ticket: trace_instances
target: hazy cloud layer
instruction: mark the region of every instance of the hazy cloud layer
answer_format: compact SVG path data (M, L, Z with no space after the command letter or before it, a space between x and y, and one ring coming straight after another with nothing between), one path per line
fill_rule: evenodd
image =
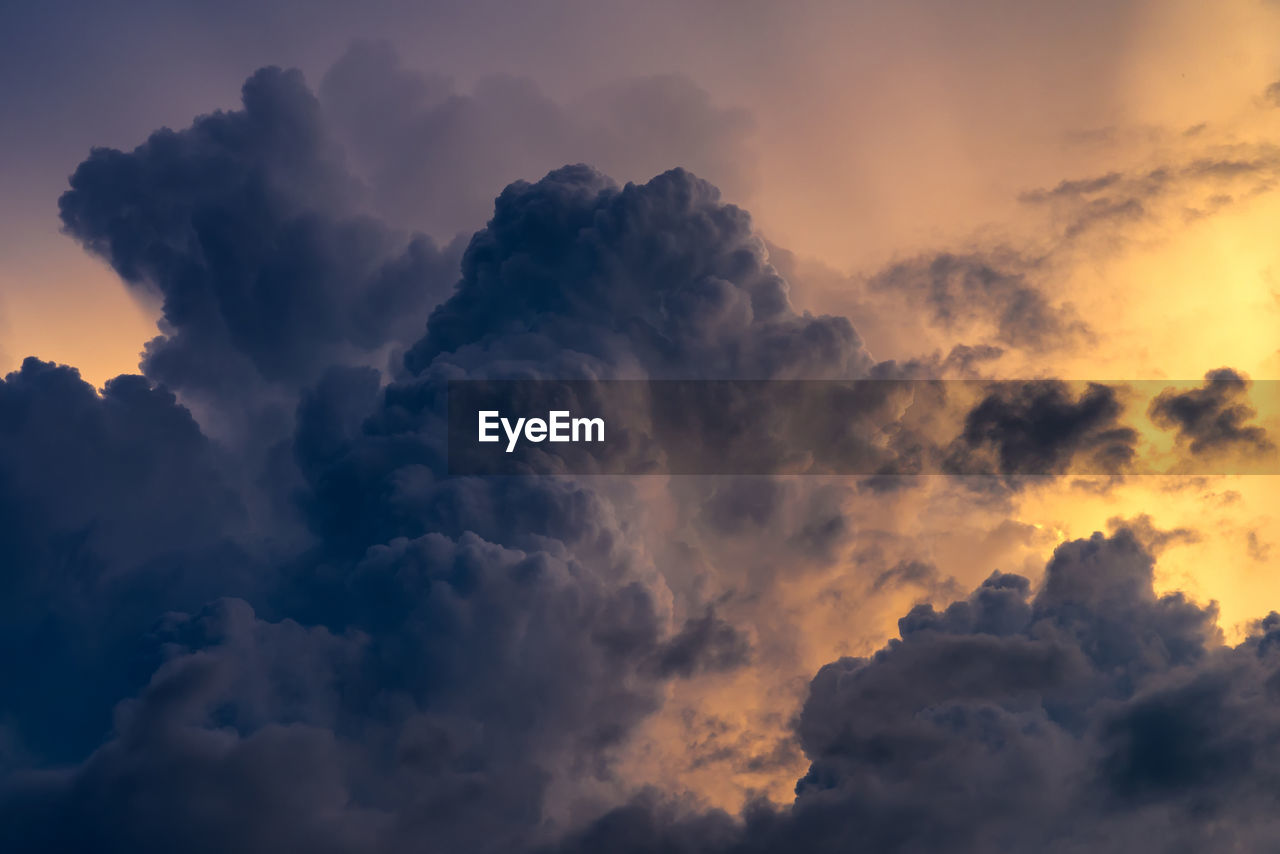
M460 92L449 78L405 69L394 49L386 42L358 42L326 74L320 88L322 102L371 187L373 204L389 218L446 239L481 226L490 215L493 197L512 181L541 175L566 163L586 162L621 180L643 180L678 164L741 196L750 182L748 137L753 122L746 111L713 105L709 95L686 77L669 75L630 79L597 89L569 103L556 102L528 78L501 76L483 78L470 92Z

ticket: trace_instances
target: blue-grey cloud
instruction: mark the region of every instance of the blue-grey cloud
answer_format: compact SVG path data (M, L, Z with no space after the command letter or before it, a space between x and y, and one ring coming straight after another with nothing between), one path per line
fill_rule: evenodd
M1280 668L1275 648L1280 617L1269 615L1238 647L1225 646L1216 625L1216 609L1152 590L1153 560L1126 527L1110 537L1095 536L1059 546L1035 595L1027 578L996 572L967 598L940 610L919 605L900 620L900 637L868 658L846 658L827 665L815 677L796 729L810 765L791 808L749 807L730 833L724 815L680 813L646 800L621 809L560 845L555 851L624 850L640 852L927 851L1189 851L1229 848L1263 850L1280 840L1280 825L1265 805L1279 766L1272 745L1280 727L1273 696Z
M48 692L32 692L15 731L22 748L0 790L0 820L8 850L372 850L509 851L536 843L547 831L543 800L553 779L611 780L613 756L634 727L660 706L665 681L734 670L751 660L751 637L707 603L674 612L627 528L627 498L567 479L492 480L447 477L443 457L445 380L496 375L595 377L859 375L870 364L848 320L797 313L743 210L724 204L713 186L680 169L623 187L586 165L507 187L450 276L450 253L368 217L319 104L296 73L266 68L245 84L243 110L200 117L188 130L159 132L131 153L97 149L76 172L60 206L67 229L132 283L163 297L162 335L148 346L140 375L116 378L100 397L66 370L33 364L4 385L0 424L26 424L28 385L50 384L41 420L6 437L6 458L27 476L0 484L0 502L17 508L37 482L49 498L26 509L33 521L5 530L17 562L6 581L53 586L69 548L123 551L77 570L87 601L45 631L63 643L112 628L128 647L87 645L76 664L85 673L129 661L130 672L105 683L81 739L55 750L60 721L38 722L38 710L86 694L80 684L55 678ZM115 579L154 563L199 585L157 584L145 598ZM67 672L52 649L13 676L18 681ZM213 441L179 401L240 426ZM383 373L374 354L407 345L404 363ZM69 417L89 435L51 429ZM94 418L108 420L107 440L93 433ZM69 473L37 481L39 466ZM36 600L67 595L29 589Z
M237 409L273 401L290 408L297 389L314 381L331 363L363 360L381 365L386 350L415 341L430 309L445 296L456 275L457 255L424 236L403 233L358 212L360 190L327 126L321 107L297 72L263 68L244 84L242 110L201 116L188 130L160 130L131 153L98 148L77 168L59 205L66 231L107 260L125 281L162 299L161 334L147 345L142 372L228 419Z
M153 387L141 376L121 376L106 384L100 395L72 369L28 358L20 369L0 381L0 551L4 556L0 585L0 637L5 650L0 676L11 689L0 700L0 716L24 750L69 761L94 745L109 726L111 705L141 686L157 660L146 635L167 609L197 607L210 596L253 589L257 534L227 457L205 437L189 412L167 391Z
M67 369L31 361L0 385L0 494L6 645L6 740L18 742L0 778L0 841L7 851L588 851L968 851L1264 847L1275 839L1265 795L1276 725L1268 700L1275 669L1272 617L1241 647L1222 646L1211 609L1151 590L1152 558L1127 529L1060 547L1034 597L1026 578L1001 573L943 611L920 605L901 620L901 638L872 657L831 662L815 676L794 733L810 763L791 809L753 805L739 818L650 795L574 828L555 823L547 804L556 785L591 794L618 788L617 751L663 701L669 681L733 672L757 655L752 631L732 619L732 601L675 597L637 537L638 498L628 487L575 478L450 478L445 461L445 384L452 378L859 378L875 367L848 319L799 312L747 214L684 168L622 186L589 165L566 166L500 190L488 222L465 245L445 249L363 212L372 207L329 122L369 123L350 97L367 73L392 82L374 116L411 104L402 136L344 141L390 170L374 181L375 196L396 176L437 185L466 144L522 110L555 111L512 80L435 103L434 82L402 73L385 56L355 53L329 77L323 105L294 72L265 69L248 80L242 110L201 117L188 130L159 132L131 153L96 150L75 173L61 206L65 227L130 282L163 298L162 335L148 347L140 375L115 378L99 396ZM1040 457L1128 446L1105 388L1073 400L1049 385L975 409L973 443ZM849 538L836 491L817 491L779 553L829 559ZM731 494L710 489L695 523L726 535L775 520L783 501L768 486ZM634 133L659 91L731 135L734 122L670 79L619 97L622 135ZM995 298L1028 323L1054 320L1014 282L995 282ZM939 584L926 568L902 565L884 583ZM395 167L414 143L429 180ZM957 293L993 299L981 275ZM220 416L240 429L211 429Z

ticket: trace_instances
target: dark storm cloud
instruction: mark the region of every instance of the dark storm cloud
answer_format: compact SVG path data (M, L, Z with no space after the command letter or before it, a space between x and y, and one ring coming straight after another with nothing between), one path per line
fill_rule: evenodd
M768 379L794 377L857 377L871 365L848 319L797 313L789 302L787 282L773 269L745 211L722 202L715 187L678 168L643 184L620 187L588 166L558 169L536 184L517 182L501 192L488 227L474 237L463 259L463 277L456 294L431 315L426 336L407 353L406 366L418 373L439 359L439 366L483 363L513 373L525 363L572 378L605 378L611 376Z
M680 805L667 802L656 796L649 795L610 812L603 818L554 846L539 849L538 854L593 854L604 851L620 854L699 854L740 850L741 831L730 816L719 812L699 813L681 809Z
M148 344L141 367L146 375L194 398L212 402L221 417L274 392L290 407L293 393L333 362L381 360L374 352L415 340L430 308L443 297L456 274L456 257L423 236L407 236L355 211L359 190L325 124L321 108L297 72L263 68L245 83L242 110L204 115L185 131L160 130L131 153L98 148L77 168L59 204L65 230L110 262L124 280L162 298L161 335Z
M294 591L298 612L331 626L351 626L369 634L378 690L432 721L443 712L462 729L484 725L482 741L467 740L424 769L386 768L388 778L404 777L431 818L396 813L406 836L427 831L472 850L508 850L537 827L546 769L582 766L604 775L609 753L657 704L662 679L736 669L748 662L752 645L744 632L710 609L667 625L616 516L627 511L585 485L560 480L443 478L444 380L462 375L646 376L863 370L867 360L848 321L797 314L788 303L784 283L770 267L744 213L720 202L713 187L678 169L642 185L618 186L586 166L558 169L539 182L513 184L498 198L490 225L471 240L455 293L431 315L425 336L406 355L407 374L387 388L364 421L352 416L376 389L372 375L331 374L303 403L295 453L311 490L306 500L315 530L336 565L356 561L354 573L319 568ZM469 795L451 794L451 777L469 767Z
M641 185L618 186L586 166L560 168L535 184L516 182L499 196L490 225L474 237L463 260L463 275L454 295L431 315L425 336L406 354L405 365L412 375L387 388L384 405L365 423L363 440L329 453L326 466L304 456L299 462L315 491L316 530L332 543L347 537L352 545L425 532L417 513L448 530L478 530L486 536L507 536L539 521L538 501L526 503L503 524L456 520L452 516L461 492L478 488L468 481L437 481L427 473L444 467L444 380L462 377L573 377L858 376L870 362L847 319L798 313L790 306L785 283L769 265L744 211L720 202L714 187L679 169ZM542 494L531 482L508 482L502 489L510 494ZM467 497L463 507L488 507L488 499Z
M321 87L322 102L372 185L377 206L394 220L444 237L481 227L491 211L493 197L512 181L543 174L567 162L583 161L619 178L644 179L678 164L738 193L745 187L746 137L752 124L745 111L714 106L705 92L683 76L671 75L624 80L599 89L576 101L561 104L542 93L531 79L506 76L484 78L469 92L458 92L450 79L405 69L392 46L384 42L357 42L327 73Z
M188 131L161 131L132 153L96 150L77 172L61 206L67 228L132 282L164 298L163 335L148 348L143 375L113 380L102 399L53 368L31 367L54 387L75 386L45 406L45 421L5 442L12 459L37 461L68 415L102 409L132 413L115 445L73 433L44 455L77 475L48 482L49 507L30 507L41 524L65 525L77 555L98 536L204 583L195 593L169 585L121 610L115 595L96 596L68 620L99 641L98 623L138 613L119 630L134 647L87 648L85 672L114 656L133 669L103 687L99 711L117 699L115 719L57 753L50 745L61 727L19 728L25 767L5 777L0 809L7 850L243 850L404 851L516 851L547 833L544 799L554 780L611 783L613 756L635 726L660 705L665 680L739 669L752 657L751 635L705 604L672 609L633 540L631 498L565 479L487 480L444 476L444 380L472 376L858 376L871 364L848 320L796 313L745 212L721 202L715 187L680 169L622 187L587 166L568 167L501 192L489 225L470 240L452 296L436 309L448 254L355 213L361 203L318 105L296 73L267 69L245 84L243 110L200 118ZM257 446L212 444L166 386L211 414L271 426ZM16 579L47 579L66 559L28 526L8 531L21 558ZM375 354L419 337L389 386L376 368ZM33 711L86 693L83 686L52 679L50 693L28 692ZM17 680L66 671L53 651L34 656ZM228 521L245 517L252 536L214 554ZM32 406L9 392L0 408L5 424L20 423ZM284 537L296 507L311 527L311 538ZM130 528L130 502L159 530ZM79 591L115 571L95 564ZM90 495L80 520L74 512L77 489Z
M444 451L445 381L489 377L861 378L873 365L848 319L798 313L746 214L683 168L623 186L582 164L507 186L454 272L448 252L356 213L362 205L317 103L295 73L265 69L245 85L244 110L202 117L188 131L160 132L132 153L97 150L77 171L61 209L68 229L127 278L164 298L163 335L148 348L143 375L116 378L97 396L68 370L33 362L0 384L0 532L5 550L7 683L16 687L4 722L22 743L0 782L0 842L6 851L501 852L539 849L627 852L1046 849L1180 841L1204 851L1267 841L1263 805L1277 729L1270 699L1277 617L1237 650L1220 646L1212 610L1151 591L1152 559L1128 530L1060 547L1035 597L1026 578L996 573L964 602L914 609L901 621L901 638L871 658L833 662L816 676L795 733L811 764L792 810L753 806L739 819L645 796L557 839L548 799L617 789L616 752L663 700L668 680L735 671L752 660L754 636L717 603L677 601L638 539L639 499L628 487L562 478L494 479L447 477ZM1083 453L1118 461L1131 443L1110 390L1096 385L1076 399L1054 384L1029 384L1021 394L988 397L965 428L965 448L1055 467ZM330 110L371 79L387 79L386 102L348 119L357 126L407 100L409 129L375 156L450 160L512 110L536 126L550 108L518 81L499 81L462 99L359 53L330 79ZM964 260L923 279L937 316L955 317L971 297L995 300L1008 337L1073 326L1019 283ZM270 407L269 451L213 443L178 399L203 401L211 417ZM628 106L618 134L637 136L660 97L675 96L694 124L733 125L677 80L611 99ZM785 548L829 559L849 537L836 493L819 495ZM710 502L699 520L727 532L772 519L783 502L764 491ZM885 583L931 584L927 568L902 565ZM388 385L378 355L409 347ZM756 757L764 768L787 760L786 741ZM307 539L289 529L297 511L311 528ZM1117 814L1102 794L1141 809Z
M1071 386L1059 380L996 384L990 393L966 414L963 431L950 447L948 465L953 472L980 471L981 460L989 457L988 470L993 473L1018 474L1064 473L1073 464L1099 473L1123 470L1134 458L1137 432L1121 423L1123 407L1114 388L1092 382L1075 397Z
M1202 388L1179 392L1174 389L1163 390L1151 404L1149 414L1153 421L1162 428L1175 430L1180 440L1186 442L1192 455L1208 454L1231 449L1260 453L1274 451L1275 446L1262 426L1247 423L1257 415L1249 400L1249 380L1230 368L1220 368L1206 374Z
M1018 850L1040 847L1062 834L1090 838L1100 805L1079 802L1094 782L1117 783L1106 771L1113 755L1102 736L1147 684L1158 684L1169 674L1204 662L1216 641L1213 610L1202 610L1176 596L1157 598L1151 591L1151 559L1126 531L1110 539L1098 537L1061 546L1048 567L1042 589L1028 602L1029 584L1017 576L995 574L967 600L939 612L920 605L900 621L902 638L868 660L847 660L829 665L816 677L799 724L800 738L813 766L800 783L792 831L819 851L831 849L862 835L879 851L915 851L937 844L959 852L1005 845ZM966 779L970 794L952 798L946 793ZM839 807L849 810L845 822L829 823Z
M322 628L306 629L294 623L261 623L243 600L221 600L190 617L173 615L159 631L166 641L167 658L138 696L117 708L114 736L73 773L28 771L9 779L0 804L0 835L9 850L123 851L270 851L284 838L318 851L339 852L369 844L378 825L378 813L352 806L341 772L346 760L343 745L332 730L341 670L358 660L360 637L336 637Z
M171 607L196 607L211 595L253 587L245 550L254 536L248 510L227 474L225 457L205 438L189 412L177 404L171 393L151 387L141 376L121 376L107 383L99 396L73 369L28 358L21 369L0 380L0 572L0 637L11 654L1 657L0 674L7 685L24 687L3 692L0 715L26 749L70 760L95 743L108 726L110 705L142 684L155 661L144 638L153 622Z
M816 675L796 729L810 764L791 808L748 807L731 838L717 815L679 817L643 801L618 810L558 850L579 852L587 839L601 851L632 842L634 852L830 852L1139 851L1263 850L1280 840L1280 826L1266 805L1280 769L1274 746L1280 727L1273 697L1280 675L1275 639L1280 616L1268 616L1237 648L1222 645L1214 608L1196 605L1179 594L1158 595L1152 590L1153 560L1127 528L1065 544L1056 550L1037 593L1023 577L996 572L967 598L940 610L919 605L900 620L900 637L869 658L834 661Z

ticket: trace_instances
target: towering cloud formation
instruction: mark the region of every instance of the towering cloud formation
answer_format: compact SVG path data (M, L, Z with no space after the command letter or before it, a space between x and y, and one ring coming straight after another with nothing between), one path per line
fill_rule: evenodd
M547 786L569 786L583 797L609 781L610 753L659 702L664 681L740 667L750 656L750 640L708 608L676 607L626 522L628 499L567 481L483 481L443 477L442 381L455 375L794 375L861 372L869 362L847 320L796 314L744 212L721 203L714 188L680 169L623 189L585 165L558 170L536 184L515 184L499 197L491 224L471 241L454 294L426 321L426 307L437 299L444 256L422 237L405 243L377 221L353 216L353 192L314 101L296 73L265 70L246 83L244 111L204 117L187 131L159 133L132 154L98 150L76 173L61 206L67 229L109 260L126 280L158 291L164 299L163 336L149 346L142 377L118 378L101 401L65 370L34 365L7 380L9 422L21 416L27 376L59 378L82 408L121 411L120 449L70 435L49 453L133 461L78 509L63 494L89 480L50 483L46 525L69 509L102 524L133 477L157 471L156 503L172 492L180 502L140 511L146 522L171 521L161 536L193 551L223 532L240 508L220 505L222 477L202 461L216 450L164 386L216 416L238 408L257 426L275 406L268 435L287 439L267 453L245 432L223 447L233 483L259 513L216 570L179 553L162 555L209 582L204 611L178 587L149 601L152 676L112 685L118 705L107 741L77 766L51 775L34 713L18 719L13 737L31 758L8 782L2 821L15 849L75 848L257 850L275 840L325 850L406 850L427 837L441 850L512 850L542 834ZM427 333L410 348L401 377L383 391L368 354L402 340L417 316ZM312 527L312 539L281 553L270 514L293 518L278 478ZM40 530L20 552L23 573L46 583L57 560ZM35 424L12 437L15 460L47 436ZM135 572L151 555L120 555L110 572ZM117 538L137 550L127 528L108 523L106 549ZM262 568L253 587L232 583L248 567ZM101 561L91 563L87 582L105 586ZM181 442L190 446L176 470L166 462ZM282 431L279 414L294 399L297 413ZM109 588L93 606L113 610ZM77 627L71 613L56 632Z
M357 211L360 191L328 129L319 104L297 73L263 68L244 84L242 111L204 116L183 132L160 131L131 153L98 148L76 171L59 205L66 229L115 268L124 280L162 299L161 335L148 344L142 367L149 377L181 391L188 400L207 404L212 414L225 420L250 403L277 398L292 407L291 391L314 381L332 362L382 361L376 353L414 341L430 308L445 295L456 271L456 255L442 250L427 237L404 235Z
M902 637L871 658L829 663L814 680L794 732L810 763L791 809L754 806L740 819L648 795L610 812L632 789L617 765L628 739L684 680L724 677L756 661L763 645L716 591L699 589L697 550L651 543L639 485L602 480L448 478L445 465L444 384L455 377L813 378L866 376L874 367L848 319L799 313L747 215L682 168L624 187L584 164L508 185L461 256L367 216L320 105L296 73L264 69L245 85L243 110L203 117L183 132L161 131L132 153L97 150L75 173L61 209L68 230L130 281L163 297L162 335L149 345L141 376L117 377L98 396L69 369L31 361L0 384L0 537L4 553L6 665L0 840L6 851L610 851L1063 850L1185 841L1201 850L1260 844L1273 833L1259 784L1272 774L1275 725L1267 700L1275 671L1272 617L1240 648L1222 647L1211 610L1151 591L1152 560L1128 531L1062 546L1034 598L1027 579L1002 573L941 613L922 605L901 621ZM1130 441L1104 388L1072 401L1051 383L974 411L975 430L1012 455L1122 453ZM700 486L678 497L704 530L741 549L782 530L786 495L775 482ZM848 535L835 489L814 489L792 530L755 550L792 560L834 559ZM421 107L384 155L393 164L412 141L442 147L452 111L511 114L501 86L495 103ZM328 79L326 101L352 111L350 73L391 75L387 98L428 102L423 83L358 54ZM768 585L744 574L745 597L767 602ZM1069 423L1065 435L1039 429L1044 409ZM403 347L404 359L384 375L382 357Z
M546 366L566 376L600 377L624 371L646 377L761 378L861 375L871 366L848 319L797 314L789 304L786 282L772 269L744 211L721 203L714 187L677 168L641 186L618 187L589 167L558 169L533 186L519 181L502 192L488 227L473 239L463 260L463 278L457 294L432 315L427 336L410 350L405 363L413 371L423 371L437 359L460 367L462 358L489 371L514 368L513 361Z

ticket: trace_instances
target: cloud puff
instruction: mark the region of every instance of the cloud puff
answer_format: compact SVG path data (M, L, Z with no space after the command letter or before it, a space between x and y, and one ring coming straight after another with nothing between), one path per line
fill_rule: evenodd
M861 375L871 363L848 319L797 313L790 304L787 282L773 269L745 211L722 202L715 187L678 168L643 184L620 187L588 166L558 169L536 184L516 182L499 195L490 224L473 238L463 259L463 277L456 294L431 315L426 336L406 355L406 366L418 373L434 362L483 361L488 371L515 370L521 361L548 363L566 379L614 376L756 379Z
M1101 474L1120 471L1135 457L1136 431L1120 423L1123 407L1114 388L1092 382L1073 399L1071 386L1058 380L995 384L990 392L965 415L963 432L950 446L947 467L956 472L981 470L982 454L991 454L990 473L1027 474L1063 473L1073 464Z
M244 84L242 110L204 115L185 131L160 130L131 153L98 148L77 168L59 205L65 229L92 251L108 260L125 281L161 297L161 335L148 344L141 367L148 377L210 404L221 418L274 392L290 407L293 393L335 362L380 361L379 351L415 340L429 311L454 281L457 257L421 235L408 236L358 212L359 185L345 169L341 150L331 137L320 106L297 72L263 68Z
M1264 804L1277 766L1271 745L1280 728L1272 697L1280 666L1275 640L1280 617L1270 616L1238 647L1223 646L1213 606L1201 607L1177 594L1158 595L1152 590L1153 560L1126 528L1107 538L1099 534L1058 547L1034 596L1027 578L996 572L967 598L940 610L918 605L899 622L901 636L870 657L841 659L819 670L796 728L811 767L797 784L795 805L785 811L753 806L743 814L738 835L728 839L719 817L671 818L660 833L636 815L640 803L619 811L560 850L576 852L587 838L600 848L610 848L609 822L647 843L627 850L752 852L873 850L883 852L1026 850L1049 851L1172 851L1267 847L1280 838L1280 827Z
M1234 650L1221 646L1213 608L1200 608L1177 594L1157 596L1151 590L1152 560L1127 530L1107 539L1099 535L1059 547L1048 567L1042 589L1028 601L1028 583L1019 577L995 574L967 600L939 612L922 605L900 621L902 638L869 660L830 664L816 678L800 724L801 740L814 764L799 785L794 832L809 835L818 851L865 833L884 850L914 851L941 844L952 850L989 850L992 845L1043 850L1075 850L1111 837L1113 847L1131 846L1169 813L1183 817L1174 830L1141 844L1137 850L1167 850L1170 844L1220 839L1223 818L1241 818L1236 796L1255 785L1250 770L1234 762L1232 711L1256 714L1267 704L1258 691L1276 664L1258 656L1260 637ZM1236 839L1247 839L1267 823L1254 820L1236 826ZM850 810L842 826L826 824L840 806ZM1223 714L1222 727L1205 727L1205 721Z
M1202 388L1179 392L1173 389L1165 389L1151 402L1149 415L1157 425L1174 430L1193 455L1202 455L1232 449L1260 452L1273 451L1275 446L1262 426L1246 423L1257 414L1246 397L1250 381L1229 367L1207 372Z

